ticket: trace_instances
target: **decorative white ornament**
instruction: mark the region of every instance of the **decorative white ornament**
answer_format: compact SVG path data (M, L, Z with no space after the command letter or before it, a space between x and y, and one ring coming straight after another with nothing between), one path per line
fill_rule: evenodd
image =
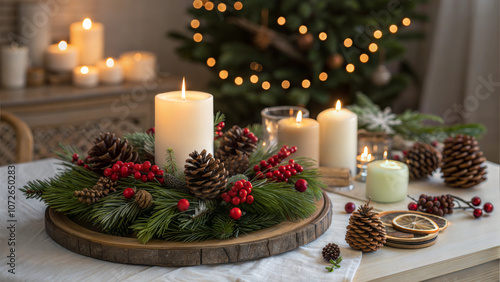
M390 81L392 76L390 72L385 65L379 65L374 71L372 75L371 79L373 83L374 84L378 86L383 86L387 85Z
M379 111L369 112L359 117L358 117L360 125L364 125L370 131L383 131L387 134L391 134L395 133L393 127L402 123L401 120L397 119L396 114L392 113L390 107L386 107L383 111Z

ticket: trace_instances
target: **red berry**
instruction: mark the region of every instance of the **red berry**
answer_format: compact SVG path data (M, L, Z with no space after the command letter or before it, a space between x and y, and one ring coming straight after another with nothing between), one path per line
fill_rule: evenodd
M279 167L279 171L282 173L284 173L286 170L285 166L283 165Z
M134 167L134 163L133 162L130 162L126 163L126 165L127 167L132 169Z
M267 172L266 174L266 178L272 178L273 177L273 173L271 172Z
M78 166L83 166L84 164L83 160L78 160L77 163Z
M147 134L154 135L155 133L155 127L151 127L153 128L149 128L146 132Z
M288 170L292 169L292 167L289 163L288 165L285 165L285 169Z
M128 169L127 172L120 172L120 176L121 178L125 178L128 177L129 173L128 174Z
M290 165L294 165L295 162L294 159L290 159L289 162Z
M292 168L291 170L290 168L290 171L292 175L296 175L297 174L297 170Z
M111 180L114 181L120 180L118 179L120 178L118 173L113 173L111 176Z
M254 199L255 198L251 195L248 195L246 198L246 203L249 204L253 203Z
M228 192L228 194L230 197L234 197L238 194L237 193L236 191L232 191L232 190Z
M299 165L295 168L298 173L302 172L303 171L303 167L300 165Z
M220 121L218 125L222 128L226 127L225 126L225 122L221 121L221 123Z
M121 167L117 164L115 164L112 166L112 170L115 174L116 173L120 172Z
M177 204L178 209L182 212L188 210L190 205L189 201L186 199L180 199Z
M111 168L106 168L104 171L104 176L109 177L113 174L113 172Z
M253 143L257 143L258 141L258 137L255 136L252 138L251 139Z
M476 208L475 210L474 208L473 214L475 218L477 218L481 217L483 213L482 210L483 209Z
M134 166L134 170L137 171L142 171L142 165L140 164L135 164Z
M246 195L245 197L240 197L239 200L240 198L240 203L245 203L246 201Z
M484 204L483 208L486 213L491 213L493 211L494 207L492 204L493 203L488 202Z
M400 159L399 155L394 155L393 158L395 160L400 160Z
M237 220L242 217L242 210L236 207L230 210L229 214L232 219Z
M223 198L224 201L228 203L231 201L231 197L227 195L227 196Z
M259 165L255 165L253 169L255 172L260 171L260 166Z
M158 179L159 183L163 184L165 180L163 179L165 178L160 178Z
M86 164L85 163L84 168L88 170L90 167Z
M157 175L163 176L164 174L164 170L159 170L157 173Z
M147 179L149 180L153 180L155 178L155 174L153 172L149 172L147 175Z
M159 171L159 167L157 165L153 165L152 167L151 165L151 170L153 173L157 173Z
M273 165L269 164L266 166L266 170L268 170L272 169Z
M477 197L473 197L471 201L472 205L477 206L479 206L481 203L481 198L480 198L476 196Z
M240 198L236 197L234 197L231 199L231 203L234 205L239 205L240 203Z
M293 174L289 171L285 171L284 174L284 175L286 178L290 178L292 175Z
M240 180L241 181L237 181L234 186L238 190L242 189L244 186L243 182Z
M405 157L407 155L407 151L405 150L402 151L402 152Z
M279 170L275 170L273 173L273 175L277 177L281 176L281 174Z
M263 168L265 168L267 166L267 162L265 160L261 160L260 162L260 166Z
M72 155L72 158L73 162L78 160L79 159L79 155L75 153Z
M356 210L356 205L354 203L350 202L348 202L347 204L346 202L345 209L346 213L350 214L350 213L354 212L355 208Z
M142 175L141 178L142 183L143 182L147 182L148 180L148 179L147 175Z
M263 173L261 171L257 171L256 173L256 177L259 179L263 179L265 177Z
M250 132L251 131L247 128L244 128L243 133L244 135L248 135Z
M245 197L248 195L248 194L247 190L243 189L241 189L238 194L240 198ZM244 202L243 200L242 202Z
M275 159L272 157L268 159L267 162L268 163L271 165L274 165Z
M292 146L290 149L291 154L292 153L295 153L297 151L297 147L296 146Z
M247 193L250 194L251 194L252 190L252 188L246 188Z
M415 211L419 208L418 207L417 203L414 202L410 202L408 205L408 210Z
M139 171L136 171L134 174L134 178L138 180L141 179L142 175Z
M149 170L151 167L151 163L149 161L145 161L143 164L143 170L145 171L149 171Z
M235 186L234 186L229 190L236 192L238 192L238 188Z
M308 185L307 181L303 179L299 179L295 184L295 189L300 192L305 192L307 190L308 186Z
M133 188L125 188L123 192L123 196L127 199L128 199L132 198L135 194L135 192Z
M245 189L252 188L253 188L253 186L251 182L248 181L244 183L244 187Z
M221 196L220 194L221 198L224 198L228 196L229 195L225 192L226 193L222 193Z
M222 129L222 127L218 126L216 126L216 131L221 131Z
M431 146L437 147L438 143L438 142L434 140L434 142L433 140L431 144L433 145Z
M129 170L126 166L125 166L124 166L120 168L120 172L123 176L124 174L127 175Z
M115 164L121 167L121 165L122 167L124 163L121 161L117 161Z

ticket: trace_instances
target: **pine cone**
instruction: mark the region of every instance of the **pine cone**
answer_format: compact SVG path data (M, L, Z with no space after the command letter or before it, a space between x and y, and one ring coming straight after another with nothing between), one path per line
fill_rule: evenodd
M229 156L236 155L245 155L249 156L256 148L256 142L255 142L245 134L243 129L235 125L229 130L225 133L222 139L220 146L214 155L219 159L224 162Z
M163 178L164 178L164 185L170 188L176 189L185 192L189 192L185 183L175 177L174 175L166 173Z
M238 174L242 174L248 169L249 165L249 157L245 154L241 154L243 155L233 155L226 158L224 162L224 166L227 170L228 171L228 175L231 176Z
M96 190L94 189L90 189L84 188L83 190L79 191L74 191L73 196L78 198L79 201L83 203L88 205L92 204L96 202L101 198L105 196L104 195L103 191Z
M140 208L145 209L146 209L152 206L153 204L153 198L151 194L148 191L144 190L138 190L136 194L135 195L135 201L139 206Z
M115 192L116 190L117 185L117 181L114 181L110 179L112 178L102 176L104 177L100 177L97 183L93 187L94 190L101 191L103 192L104 196L106 196L111 192Z
M322 255L323 257L326 261L335 260L340 256L340 249L337 244L332 243L330 243L324 247L322 251Z
M207 154L206 150L203 150L200 154L196 151L190 154L191 159L186 159L185 172L187 186L190 192L198 198L203 200L215 198L217 196L225 189L227 178L227 172L222 162L218 159L213 158L211 154Z
M458 188L469 188L479 184L486 180L486 166L483 164L486 160L480 150L477 142L474 137L458 135L454 138L451 137L445 140L443 152L443 162L441 168L443 175L444 181L447 186Z
M385 228L377 212L372 212L373 207L369 207L370 199L364 206L360 206L351 216L349 220L349 224L347 227L347 231L345 239L351 248L365 252L375 251L382 247L386 241L386 233Z
M409 166L410 179L415 180L426 178L432 175L433 172L436 171L439 166L441 159L441 155L432 145L423 143L416 143L407 153L404 162Z
M95 145L87 152L91 156L89 159L89 163L91 163L90 169L97 172L101 172L110 167L117 161L128 162L135 162L139 159L137 152L134 151L132 146L128 144L127 140L122 141L113 134L108 132L104 134L100 132L99 137L95 138L94 143Z

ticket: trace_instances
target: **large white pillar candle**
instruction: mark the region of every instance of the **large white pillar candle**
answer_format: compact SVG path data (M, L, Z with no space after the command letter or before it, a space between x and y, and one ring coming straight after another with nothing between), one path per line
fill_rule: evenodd
M406 198L408 189L409 175L408 167L403 163L395 161L383 160L379 160L368 164L367 168L366 189L366 196L371 197L374 201L387 203L400 201Z
M185 91L185 87L183 82L182 91L176 91L158 94L155 98L155 164L162 166L165 162L167 154L167 149L171 148L175 154L177 165L180 170L184 170L185 160L189 158L189 154L196 150L200 152L204 149L213 155L214 130L213 123L213 96L207 93L195 91Z
M1 52L1 70L0 68L1 76L1 83L4 88L8 88L13 89L22 88L26 86L26 82L27 72L29 62L28 57L28 48L25 46L19 46L16 44L10 44L2 47Z
M105 84L120 84L123 80L123 71L122 67L119 62L116 62L113 58L109 58L105 61L100 61L97 65L97 66L99 70L99 77L101 82Z
M142 51L126 52L120 56L120 62L123 67L126 81L135 82L141 82L153 79L156 77L156 57L153 53L149 52Z
M280 120L278 123L278 141L280 144L297 147L297 151L294 155L294 158L299 157L308 157L318 162L319 158L319 124L316 120L309 118L302 118L302 113L300 110L296 117L289 118Z
M337 101L336 108L327 109L319 114L317 118L320 125L320 166L333 167L342 167L349 168L353 176L356 172L357 140L357 115L347 109L341 108L340 101Z
M87 18L82 22L78 22L70 24L70 43L76 46L79 50L79 65L95 65L98 61L103 59L104 49L104 26L100 23L93 22Z
M57 44L50 45L46 52L46 65L47 69L52 71L59 72L65 72L72 71L78 64L78 50L74 45L69 45L64 41L62 41Z
M29 52L29 57L31 66L38 67L44 67L44 55L47 48L51 42L51 28L50 19L54 16L54 12L48 3L41 3L46 1L19 1L19 20L20 42L27 45Z
M97 68L96 67L88 66L83 66L79 67L76 67L73 72L73 84L78 87L87 88L97 87L99 80L99 73Z

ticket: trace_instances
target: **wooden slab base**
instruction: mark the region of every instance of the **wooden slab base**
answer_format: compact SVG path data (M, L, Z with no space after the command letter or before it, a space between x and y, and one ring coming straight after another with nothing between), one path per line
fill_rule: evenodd
M165 241L156 239L152 240L146 244L142 244L135 238L113 236L104 234L87 229L77 224L61 213L56 212L48 207L45 214L45 225L47 234L56 242L67 249L76 253L95 258L113 262L144 265L171 266L188 266L204 264L217 264L253 260L267 257L290 251L315 240L325 233L331 224L332 214L331 202L327 195L323 192L323 198L317 202L316 212L308 218L297 222L284 222L275 226L228 240L212 240L186 243Z

